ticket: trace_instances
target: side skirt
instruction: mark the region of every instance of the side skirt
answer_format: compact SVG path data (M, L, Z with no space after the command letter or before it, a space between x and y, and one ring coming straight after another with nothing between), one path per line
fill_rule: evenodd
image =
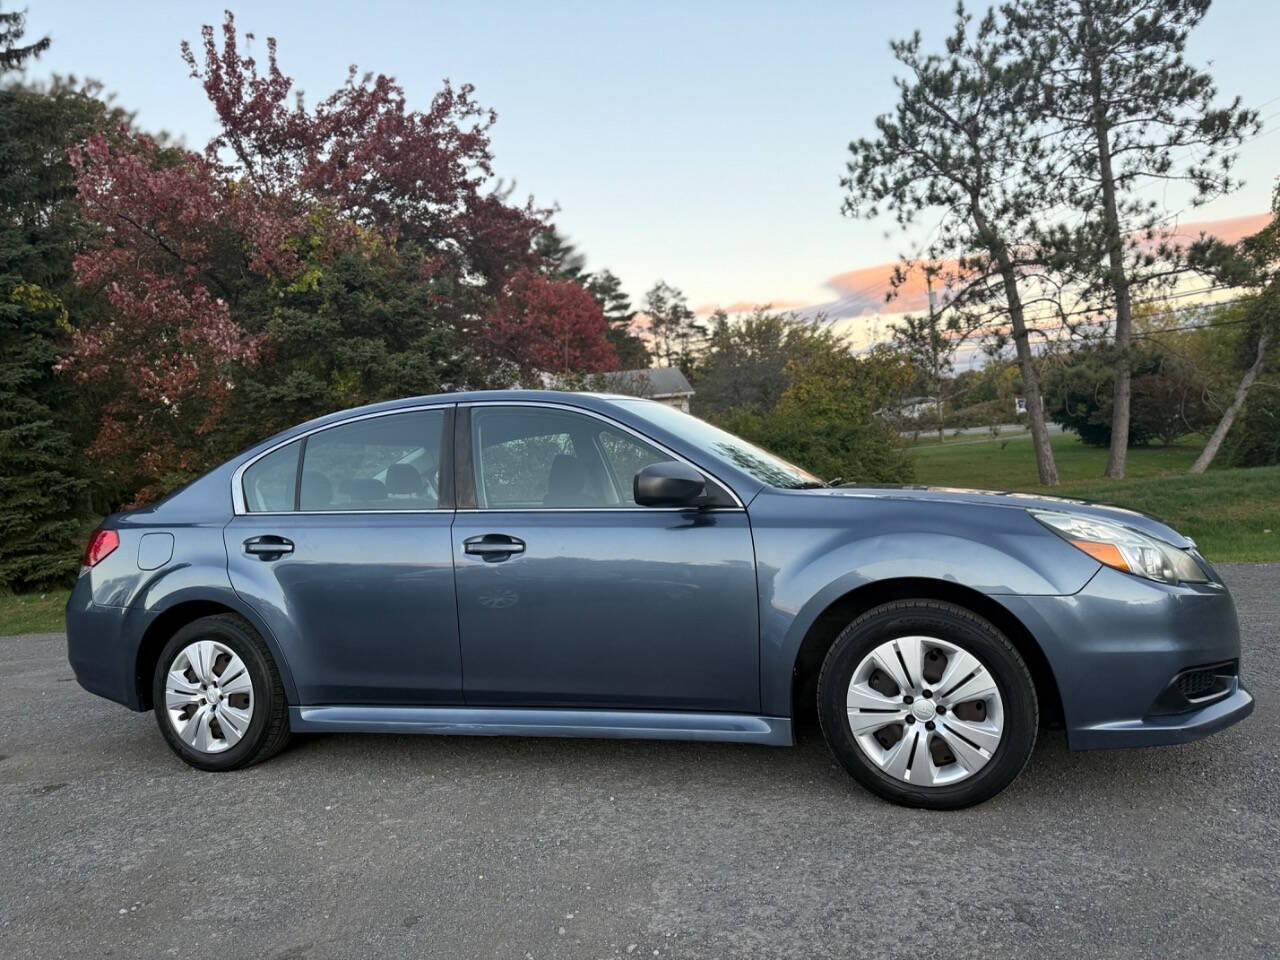
M350 706L294 706L290 708L290 725L294 732L369 732L488 736L523 736L712 741L751 743L775 746L790 746L793 742L790 718L727 714L546 709Z

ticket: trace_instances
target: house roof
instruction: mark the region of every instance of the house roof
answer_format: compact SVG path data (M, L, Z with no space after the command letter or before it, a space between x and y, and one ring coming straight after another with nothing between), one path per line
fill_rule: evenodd
M647 397L653 399L694 395L694 389L680 369L675 367L657 367L644 369L606 372L601 375L610 389L635 396Z

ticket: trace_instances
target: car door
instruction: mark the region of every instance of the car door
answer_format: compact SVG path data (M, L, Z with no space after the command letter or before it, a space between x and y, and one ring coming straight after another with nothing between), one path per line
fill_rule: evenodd
M269 452L237 472L242 495L224 535L232 583L238 593L264 618L285 652L302 704L460 704L461 670L453 579L450 527L453 515L451 452L453 407L449 405L358 417L317 431Z
M648 463L680 458L620 424L588 412L556 405L527 403L460 406L456 432L459 509L454 523L453 542L466 704L700 710L758 712L758 627L753 549L747 515L735 498L719 509L637 507L632 497L633 474Z

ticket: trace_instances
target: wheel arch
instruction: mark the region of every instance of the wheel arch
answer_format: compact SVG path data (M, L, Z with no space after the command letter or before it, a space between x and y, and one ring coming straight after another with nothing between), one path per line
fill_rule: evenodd
M298 703L292 677L279 646L263 621L237 597L230 597L220 593L217 597L194 595L175 597L161 608L152 611L139 643L135 663L135 677L136 693L141 710L152 709L152 679L159 656L165 645L174 634L188 624L204 617L225 614L234 614L246 620L265 642L274 660L290 704Z
M897 578L864 584L838 597L818 614L800 644L792 668L790 714L794 720L813 719L816 715L816 697L817 677L827 653L838 635L853 619L872 608L891 601L919 599L954 603L988 620L1007 637L1025 661L1032 676L1040 706L1042 723L1052 726L1061 725L1064 716L1061 695L1052 668L1039 643L1029 629L994 597L953 582L923 578Z

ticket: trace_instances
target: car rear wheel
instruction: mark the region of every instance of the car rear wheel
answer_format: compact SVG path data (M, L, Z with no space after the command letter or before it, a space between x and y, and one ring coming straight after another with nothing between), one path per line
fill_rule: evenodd
M818 683L818 710L823 732L832 751L855 779L878 795L903 805L954 810L989 799L1013 781L1025 766L1034 746L1038 725L1038 705L1034 685L1026 664L1007 638L989 622L960 606L938 601L916 600L887 603L858 616L837 638L825 659Z
M185 762L202 770L223 771L246 766L269 758L285 746L289 738L287 704L279 674L262 639L244 619L228 614L201 618L183 627L169 640L158 659L153 680L153 701L158 724L168 744Z

